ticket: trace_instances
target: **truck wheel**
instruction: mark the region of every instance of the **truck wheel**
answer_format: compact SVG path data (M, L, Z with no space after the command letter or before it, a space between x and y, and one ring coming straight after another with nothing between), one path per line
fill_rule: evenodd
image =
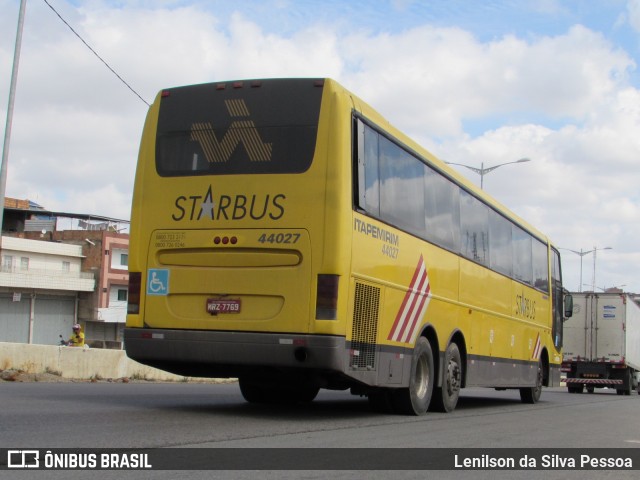
M628 368L624 376L625 377L623 387L623 394L626 395L631 395L631 393L633 386L633 379L631 370Z
M594 393L595 387L591 385L588 385L586 388L587 392L591 394Z
M569 386L568 389L569 393L575 393L579 394L583 393L584 387L584 385L580 384L582 385Z
M435 376L433 355L431 347L426 338L420 337L416 343L412 357L409 383L409 387L397 389L392 391L392 400L395 411L399 413L410 415L423 415L427 412L432 396Z
M451 343L445 351L442 387L435 387L430 410L442 412L450 412L454 410L458 402L462 378L462 368L460 351L456 343Z
M530 387L520 388L521 402L531 404L537 403L540 398L542 390L543 378L543 370L541 361L538 361L537 371L536 376L536 384L534 387Z

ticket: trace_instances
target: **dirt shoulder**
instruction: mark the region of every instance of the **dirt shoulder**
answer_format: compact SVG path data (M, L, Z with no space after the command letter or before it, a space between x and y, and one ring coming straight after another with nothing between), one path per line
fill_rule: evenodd
M21 370L13 369L0 370L0 382L33 382L56 383L175 383L177 382L161 381L152 379L123 377L114 379L112 378L103 378L97 377L78 379L73 379L62 377L60 373L54 372L29 373ZM233 383L237 381L236 379L219 379L197 378L186 377L178 382L199 383Z
M100 379L96 378L84 379L72 379L63 377L58 373L52 372L30 373L20 370L14 369L0 370L0 381L11 382L35 382L58 383L68 383L77 382L88 383L101 381L104 382L109 382L128 383L132 380L128 378L110 379Z

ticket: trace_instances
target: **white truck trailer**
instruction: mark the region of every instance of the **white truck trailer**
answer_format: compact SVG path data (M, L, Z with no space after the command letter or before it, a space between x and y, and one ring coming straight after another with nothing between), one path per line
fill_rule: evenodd
M640 307L630 295L618 293L573 293L573 316L567 319L564 326L563 364L561 369L566 375L566 384L570 393L581 393L586 389L591 394L595 388L609 388L616 389L618 395L630 395L635 388L640 395Z

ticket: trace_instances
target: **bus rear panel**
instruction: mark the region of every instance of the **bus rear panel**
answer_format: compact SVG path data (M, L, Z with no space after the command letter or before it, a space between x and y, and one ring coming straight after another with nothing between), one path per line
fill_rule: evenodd
M327 202L327 147L316 139L327 134L330 112L320 113L325 80L307 79L303 80L265 80L217 83L162 90L149 112L141 148L132 213L132 244L130 270L134 278L125 337L127 354L135 360L181 375L209 377L288 376L299 370L319 372L316 381L327 385L343 372L345 347L344 318L338 318L338 298L347 285L338 263L340 242L323 240L327 236L336 238L324 217L337 215L327 205L339 205L339 198Z

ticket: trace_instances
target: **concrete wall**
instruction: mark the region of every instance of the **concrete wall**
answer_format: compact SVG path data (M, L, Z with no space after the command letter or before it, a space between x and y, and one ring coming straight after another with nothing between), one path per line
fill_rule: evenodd
M116 379L125 377L163 381L184 381L185 377L175 375L140 364L128 358L123 350L91 349L85 349L73 347L27 344L19 343L0 343L0 370L15 369L31 373L58 372L63 378L84 379L96 378L109 379Z

